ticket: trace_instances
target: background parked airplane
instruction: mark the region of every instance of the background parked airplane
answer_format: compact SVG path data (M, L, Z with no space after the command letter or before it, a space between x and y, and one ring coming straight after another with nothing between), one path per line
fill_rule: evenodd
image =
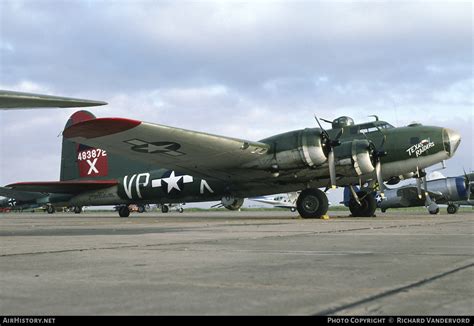
M419 207L426 207L430 214L435 214L439 213L439 204L446 204L448 214L455 214L458 210L460 205L465 205L474 206L474 187L471 186L474 181L474 173L470 173L454 177L443 177L427 181L425 178L422 182L413 183L395 188L385 188L384 198L378 193L372 193L377 202L377 206L382 212L386 212L390 208ZM344 199L342 203L347 207L350 200L350 190L347 186L344 190Z
M271 205L278 208L287 208L294 212L296 211L296 204L299 192L292 192L288 193L280 194L268 196L261 196L257 197L249 198L250 200Z
M426 181L422 183L406 185L395 189L386 190L384 199L377 195L377 199L378 206L383 213L389 208L425 206L430 214L437 214L439 211L439 204L444 204L448 205L447 210L448 214L455 214L461 204L466 205L472 205L473 202L468 202L472 196L474 177L474 173L470 173L454 177L448 177Z

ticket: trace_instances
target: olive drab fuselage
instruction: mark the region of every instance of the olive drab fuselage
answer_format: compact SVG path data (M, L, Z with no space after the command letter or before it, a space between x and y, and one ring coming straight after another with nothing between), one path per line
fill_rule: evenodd
M118 185L112 188L78 195L71 199L72 204L92 204L147 203L169 203L219 200L224 197L245 197L295 191L311 187L319 188L328 186L328 173L327 152L320 128L308 128L288 132L259 141L269 145L269 150L254 161L242 166L240 172L247 176L229 180L213 177L199 178L179 171L163 169L137 171L117 177ZM375 165L370 150L370 146L383 151L385 155L381 157L383 179L406 175L440 162L452 156L459 141L450 139L447 130L443 128L418 125L396 128L385 122L377 121L356 125L349 125L327 130L330 137L339 137L339 145L334 147L337 179L337 186L363 183L375 179ZM121 162L115 158L112 163L109 159L109 170ZM116 170L126 171L125 167Z

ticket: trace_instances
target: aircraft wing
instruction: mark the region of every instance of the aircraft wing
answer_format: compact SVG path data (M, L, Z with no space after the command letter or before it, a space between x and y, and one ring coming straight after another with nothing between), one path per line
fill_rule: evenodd
M73 194L77 194L86 191L96 190L110 187L118 184L118 181L114 180L75 180L71 181L62 181L40 182L25 182L10 184L5 187L14 191L26 192L39 193L50 193Z
M408 200L410 201L419 200L418 195L418 191L416 186L406 186L397 190L397 196L402 197L402 200ZM444 196L441 192L437 192L431 191L428 190L428 193L431 199L436 201L440 200L444 198ZM424 189L422 189L423 194L424 193Z
M11 198L22 201L28 201L37 199L46 196L45 194L38 192L30 192L17 190L10 188L4 187L0 187L0 196Z
M57 108L80 107L97 106L106 105L106 102L72 98L29 93L0 90L0 109L9 109L32 108Z
M75 142L102 149L131 159L154 164L160 167L181 171L197 176L219 178L227 180L233 176L250 176L249 168L243 173L244 165L256 160L261 155L267 152L270 146L264 143L214 135L206 133L176 128L134 120L118 118L101 118L80 122L64 129L63 136Z

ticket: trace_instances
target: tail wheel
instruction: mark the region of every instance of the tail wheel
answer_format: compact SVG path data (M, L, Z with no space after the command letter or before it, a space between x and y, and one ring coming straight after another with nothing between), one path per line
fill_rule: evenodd
M48 205L46 209L46 210L48 214L52 214L55 213L55 207L51 205Z
M357 194L360 204L351 196L349 203L349 208L352 216L357 217L373 217L377 206L376 200L372 194L365 191L358 191Z
M328 200L326 194L322 191L318 189L306 189L301 192L298 198L297 203L297 209L301 217L306 218L320 218L327 213L329 205Z
M121 208L120 206L119 212L119 216L122 217L129 217L130 213L130 211L128 207L129 206L122 206Z

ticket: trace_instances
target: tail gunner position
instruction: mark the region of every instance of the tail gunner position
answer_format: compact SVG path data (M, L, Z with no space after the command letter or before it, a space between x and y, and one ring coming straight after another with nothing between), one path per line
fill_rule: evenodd
M130 215L129 204L142 205L157 203L177 203L220 200L227 209L238 209L242 204L244 198L278 193L301 191L296 204L298 211L303 218L318 218L326 214L328 207L327 195L320 188L330 189L339 186L349 186L351 190L350 210L354 216L372 216L376 208L373 192L379 190L383 195L384 181L413 177L423 178L425 168L438 163L453 156L460 142L460 135L455 131L445 128L415 124L397 128L375 117L375 121L357 124L349 117L341 117L331 122L333 128L326 130L319 123L319 128L309 128L291 131L257 141L251 141L215 135L123 118L95 118L89 111L79 111L72 115L64 130L60 181L18 183L7 186L10 191L57 194L48 198L61 198L60 202L49 202L50 205L82 206L105 205L120 205L119 216ZM360 190L356 190L356 185L366 185Z

